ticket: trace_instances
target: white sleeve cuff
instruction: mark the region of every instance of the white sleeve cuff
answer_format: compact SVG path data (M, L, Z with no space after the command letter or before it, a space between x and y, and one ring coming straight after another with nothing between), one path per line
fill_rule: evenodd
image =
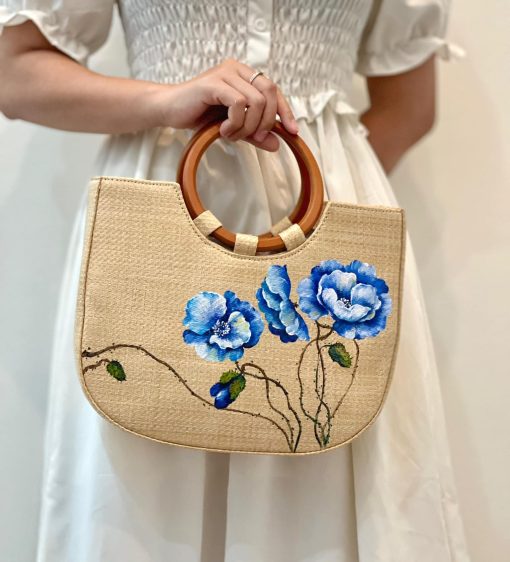
M66 6L60 1L60 8L53 10L16 10L0 5L0 36L4 27L18 25L28 21L32 21L48 41L52 45L81 64L86 64L88 57L106 41L111 24L113 3L106 2L104 7L91 10L78 9L74 6Z

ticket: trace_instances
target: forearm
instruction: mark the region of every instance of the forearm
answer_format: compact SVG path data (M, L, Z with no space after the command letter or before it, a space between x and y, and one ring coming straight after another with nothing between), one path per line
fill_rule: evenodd
M389 110L381 109L376 106L370 109L361 116L361 121L365 125L369 132L368 140L381 163L386 173L390 173L398 163L403 156L423 135L426 131L417 128L412 122L406 121L405 117L400 112Z
M134 132L161 125L159 106L164 89L171 89L172 86L137 80L104 76L91 71L57 51L41 49L24 52L11 58L11 63L2 69L2 81L0 87L0 109L10 119L20 119L62 130L112 134Z
M402 74L368 78L367 83L371 105L369 109L361 116L361 121L369 131L368 139L387 173L391 171L407 151L432 129L435 119L435 63L433 55L421 65Z

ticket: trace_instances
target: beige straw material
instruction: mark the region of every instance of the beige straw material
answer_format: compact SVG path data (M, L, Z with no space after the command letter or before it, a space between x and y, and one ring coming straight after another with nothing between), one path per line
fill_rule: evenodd
M234 253L254 256L256 253L258 241L258 236L247 234L241 233L237 233L235 239L235 244L233 249Z
M285 246L287 250L291 250L296 248L302 244L305 241L306 237L302 229L299 224L293 224L287 228L279 233L279 237L280 236L284 242Z
M277 235L278 234L289 227L293 224L289 218L288 216L285 216L276 223L271 227L270 231L273 235Z
M194 219L194 222L198 229L206 236L207 236L217 229L223 225L220 220L209 210L205 210Z
M84 392L95 409L111 422L135 434L165 443L215 451L301 455L327 451L349 442L374 422L384 403L390 385L398 347L405 249L405 223L403 209L327 202L322 215L312 234L293 250L254 256L237 254L205 236L189 217L178 183L101 176L90 182L85 240L76 313L75 350L78 370ZM238 364L245 369L244 388L233 361L214 362L199 357L194 346L184 342L183 335L187 302L198 293L231 291L258 310L256 294L271 265L285 265L291 282L290 301L298 303L297 284L310 275L310 269L326 258L347 264L356 259L374 265L378 277L386 281L393 304L385 329L378 336L359 339L359 358L355 372L356 341L341 337L329 328L319 327L301 310L313 341L319 329L324 338L310 345L305 341L284 343L268 329L266 317L258 345L246 349ZM225 409L215 407L211 389L220 379L234 381L238 397ZM316 385L325 382L323 402L314 422L304 412L314 415L320 401ZM328 421L327 403L330 410L341 401L334 417ZM341 366L348 353L352 366Z

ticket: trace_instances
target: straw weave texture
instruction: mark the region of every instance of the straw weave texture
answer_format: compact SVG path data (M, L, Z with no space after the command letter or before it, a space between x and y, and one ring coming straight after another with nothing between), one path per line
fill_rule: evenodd
M206 236L210 234L215 230L223 225L210 210L205 210L193 220L198 229Z
M271 227L270 231L273 235L277 235L278 234L282 231L289 227L293 224L290 220L289 217L286 216L281 219L274 225Z
M321 452L349 442L374 421L383 404L390 385L397 350L405 250L405 225L403 209L375 206L362 206L326 201L322 216L313 233L297 248L271 255L248 256L236 254L203 235L188 215L178 183L103 177L90 181L85 241L76 313L75 352L82 387L92 405L110 421L131 432L166 443L210 450L298 455ZM235 367L233 361L208 361L198 356L194 347L183 342L183 321L188 300L204 290L223 294L228 289L257 309L256 293L271 264L286 265L292 286L291 300L297 302L297 282L309 275L312 267L329 258L345 264L357 259L373 265L389 287L393 307L385 329L377 336L360 340L356 372L332 360L324 347L324 401L332 406L345 396L329 426L326 407L321 409L315 423L305 415L303 409L315 415L318 402L316 382L319 357L313 344L301 355L307 341L283 343L265 326L257 346L245 349L239 363L257 364L245 378L246 386L232 404L223 409L216 408L210 390L224 372ZM332 334L324 342L342 342L354 361L356 351L354 341ZM316 335L314 323L303 312L312 339ZM301 383L296 375L299 363Z
M258 237L253 235L242 233L237 233L236 235L234 248L233 249L234 253L242 254L247 255L255 255L257 247L258 241Z
M305 240L305 235L299 224L293 224L282 231L278 232L288 250L294 249L301 245Z

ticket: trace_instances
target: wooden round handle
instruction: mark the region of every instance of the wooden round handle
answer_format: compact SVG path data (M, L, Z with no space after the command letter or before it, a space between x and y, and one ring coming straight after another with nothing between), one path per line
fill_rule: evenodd
M305 214L310 198L310 181L308 173L306 169L303 169L303 164L298 161L298 166L300 171L301 183L301 187L298 199L294 208L288 216L290 222L295 223L299 222ZM198 138L199 138L201 131L197 130L189 139L183 150L179 163L176 177L178 182L182 183L182 170L184 162L191 147ZM269 237L274 235L269 231L259 235L261 237Z
M306 144L299 136L289 133L280 122L276 121L272 130L286 141L297 160L301 175L302 187L297 207L292 218L297 221L306 236L311 231L321 214L324 202L323 185L322 179L318 165L312 153ZM192 219L205 211L198 194L196 180L196 175L200 159L205 151L220 135L219 131L222 120L217 120L202 127L190 140L184 150L177 173L177 181L181 187L184 200ZM271 251L275 252L287 249L281 237L267 234L259 236L257 251ZM221 226L210 235L229 247L233 248L235 244L236 234Z

